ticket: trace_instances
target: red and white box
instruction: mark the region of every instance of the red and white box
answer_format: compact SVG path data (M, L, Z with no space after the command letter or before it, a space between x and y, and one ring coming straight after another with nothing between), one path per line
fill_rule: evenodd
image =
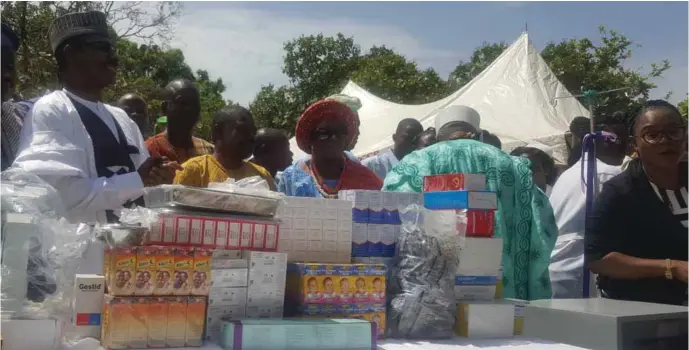
M447 213L455 218L456 232L459 236L470 237L480 237L489 238L494 236L495 226L495 211L479 210L438 210L434 212Z
M153 245L196 246L200 247L238 250L243 249L273 252L277 251L279 236L279 221L268 219L250 219L246 217L223 215L200 215L195 213L166 211L159 214L159 219L152 226L147 244Z
M473 210L464 210L462 211L457 211L458 216L465 218L465 220L458 220L457 227L458 231L468 237L493 237L495 228L495 211Z
M455 191L461 190L476 191L481 191L486 190L486 179L484 174L447 174L443 175L425 176L423 180L423 192L432 192Z

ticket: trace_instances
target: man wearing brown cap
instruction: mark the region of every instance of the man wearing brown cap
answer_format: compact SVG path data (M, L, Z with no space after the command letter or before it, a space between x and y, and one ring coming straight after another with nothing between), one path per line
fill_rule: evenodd
M49 39L58 67L58 77L64 88L46 95L36 102L22 131L18 155L14 165L39 176L54 187L60 194L68 210L67 217L73 222L96 223L117 221L116 211L136 201L141 204L144 185L157 182L172 177L179 166L164 159L149 157L142 135L137 126L122 109L102 103L102 93L105 88L114 83L118 61L104 13L95 11L80 13L73 13L57 18L49 28Z

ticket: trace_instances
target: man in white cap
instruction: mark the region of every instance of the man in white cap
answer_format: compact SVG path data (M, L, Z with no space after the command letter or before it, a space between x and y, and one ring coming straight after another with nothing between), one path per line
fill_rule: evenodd
M459 139L471 139L480 140L481 131L480 122L480 115L475 109L465 106L449 106L439 112L435 119L435 127L438 131L437 138L439 142L443 141Z
M14 165L40 177L56 189L68 210L67 217L70 221L91 224L118 221L117 211L134 203L143 204L144 185L161 182L174 176L174 171L182 168L176 163L172 163L161 157L149 157L142 135L137 126L122 109L103 103L102 96L104 90L115 82L118 61L113 40L104 13L96 11L77 13L70 13L55 19L49 29L49 40L58 68L58 77L64 88L42 97L34 105L22 130L19 150Z

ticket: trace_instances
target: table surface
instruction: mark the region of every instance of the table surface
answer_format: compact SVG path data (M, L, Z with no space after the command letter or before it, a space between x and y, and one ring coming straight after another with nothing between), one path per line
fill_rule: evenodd
M556 343L548 341L524 337L516 337L504 339L478 339L456 338L444 340L430 341L415 341L392 339L382 340L378 346L378 350L447 350L470 349L493 350L584 350L584 348ZM179 348L176 350L223 350L220 346L212 344L207 344L200 348Z

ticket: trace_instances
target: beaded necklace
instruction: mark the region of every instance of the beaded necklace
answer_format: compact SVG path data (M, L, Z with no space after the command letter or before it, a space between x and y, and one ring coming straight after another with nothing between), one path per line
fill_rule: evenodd
M319 174L314 164L314 160L311 160L310 165L312 176L314 179L316 187L320 194L325 198L336 199L341 186L342 181L342 177L346 170L347 162L345 158L343 170L334 188L332 188L325 183L325 179Z

